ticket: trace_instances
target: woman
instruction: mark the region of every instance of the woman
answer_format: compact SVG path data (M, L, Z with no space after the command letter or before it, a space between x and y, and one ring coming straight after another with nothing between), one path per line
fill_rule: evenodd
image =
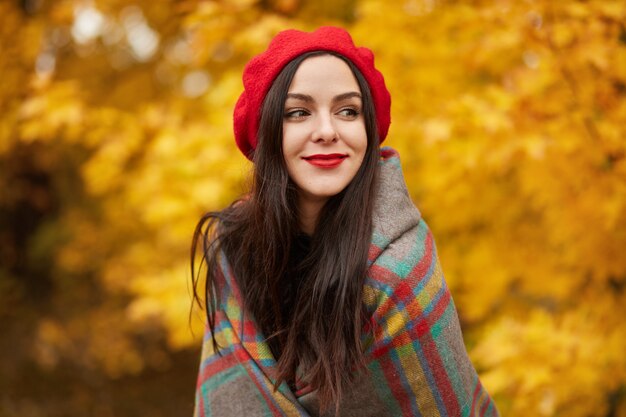
M325 26L311 33L290 30L278 33L265 52L250 61L243 72L244 90L233 113L237 146L255 165L251 192L222 211L205 214L196 228L192 248L192 269L195 300L205 300L208 320L197 387L196 406L197 416L437 416L498 415L495 406L481 385L465 351L457 315L438 262L432 235L408 196L396 152L388 148L378 149L390 125L390 98L382 75L375 69L373 53L365 48L357 48L346 30ZM194 257L200 247L206 267L205 277L195 270ZM200 278L206 278L203 298L197 291Z

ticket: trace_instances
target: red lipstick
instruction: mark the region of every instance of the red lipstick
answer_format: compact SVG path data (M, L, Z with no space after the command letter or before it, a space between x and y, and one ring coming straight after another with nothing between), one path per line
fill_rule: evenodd
M322 168L332 168L336 167L342 163L348 156L345 154L332 153L334 154L317 154L304 157L302 158L312 165Z

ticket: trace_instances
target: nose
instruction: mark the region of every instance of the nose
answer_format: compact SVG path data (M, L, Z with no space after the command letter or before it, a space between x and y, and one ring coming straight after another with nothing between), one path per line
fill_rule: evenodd
M315 128L312 134L312 140L315 142L328 142L328 143L337 141L338 137L338 134L333 122L331 115L319 115L317 118Z

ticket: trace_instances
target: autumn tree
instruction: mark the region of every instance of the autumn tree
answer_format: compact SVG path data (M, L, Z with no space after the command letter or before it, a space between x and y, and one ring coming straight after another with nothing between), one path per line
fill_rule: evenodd
M1 364L1 392L16 392L15 383L30 365L52 371L72 365L87 383L171 368L173 354L198 345L202 329L202 312L193 312L189 329L188 252L193 226L203 212L222 208L246 190L250 165L235 147L232 134L232 108L241 88L242 67L285 27L309 30L323 24L338 24L350 30L356 42L372 48L393 97L391 131L385 144L399 149L411 194L434 232L445 273L460 313L468 348L486 386L505 415L626 416L626 330L625 326L626 242L626 5L618 0L457 2L440 0L307 2L301 1L126 1L0 2L0 292L0 352L15 359ZM191 399L195 366L187 370ZM0 394L0 407L18 403ZM6 415L37 415L22 409Z

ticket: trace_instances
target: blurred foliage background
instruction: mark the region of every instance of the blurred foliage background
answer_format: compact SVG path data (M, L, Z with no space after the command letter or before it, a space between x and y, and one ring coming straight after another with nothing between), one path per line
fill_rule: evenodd
M202 328L201 312L190 315L188 253L192 229L202 212L221 208L245 191L250 165L236 149L232 135L232 107L242 88L241 73L246 60L264 49L274 34L285 28L313 29L327 23L350 29L357 44L372 48L393 97L391 131L386 143L400 151L411 194L435 233L444 270L460 313L468 349L482 379L505 416L626 416L626 3L622 0L402 0L344 0L307 2L300 0L133 0L1 0L0 5L0 356L0 416L184 416L191 415Z

